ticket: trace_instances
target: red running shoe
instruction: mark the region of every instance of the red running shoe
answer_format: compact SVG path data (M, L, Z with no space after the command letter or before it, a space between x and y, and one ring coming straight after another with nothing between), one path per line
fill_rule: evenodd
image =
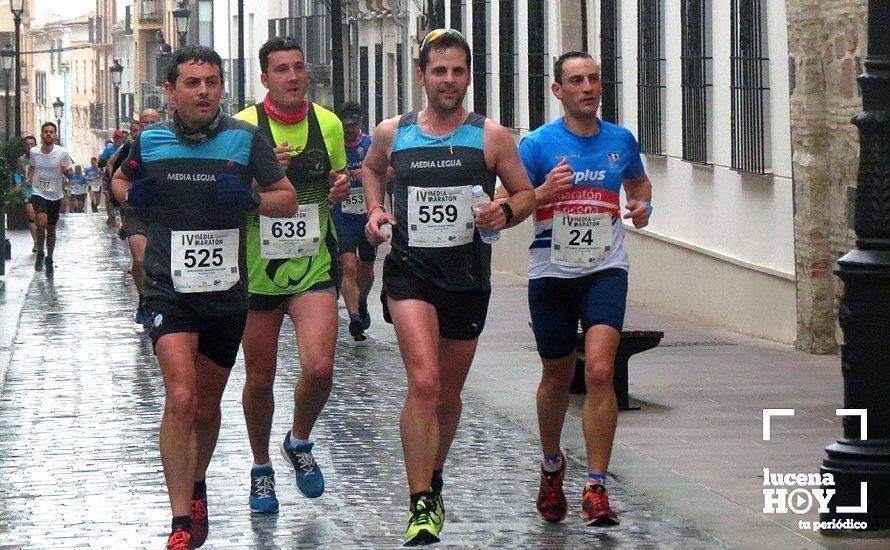
M206 497L200 498L193 497L190 513L191 523L191 540L192 548L198 548L202 546L206 540L209 532L209 523L207 507L207 501Z
M567 513L568 508L568 504L562 488L562 484L566 469L567 460L564 454L562 454L562 464L561 469L553 473L549 473L541 469L540 474L541 479L539 491L536 500L536 508L540 516L547 522L555 523L564 519Z
M191 536L189 532L177 529L171 533L166 544L166 550L191 550L193 547L191 541Z
M584 519L587 526L614 526L620 523L618 516L610 507L608 497L608 492L604 486L600 485L587 486L583 494L582 501L581 517Z

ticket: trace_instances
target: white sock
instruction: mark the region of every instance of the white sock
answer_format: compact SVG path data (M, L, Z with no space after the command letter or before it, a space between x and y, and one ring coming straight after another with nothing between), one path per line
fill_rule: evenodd
M253 463L253 464L252 468L256 468L271 467L273 466L271 460L265 464L261 464Z
M546 473L553 473L559 471L562 467L563 462L562 457L561 453L552 457L544 455L542 462L542 467Z
M295 437L291 431L289 438L289 442L292 447L295 447L301 445L306 445L312 441L309 439L300 439Z

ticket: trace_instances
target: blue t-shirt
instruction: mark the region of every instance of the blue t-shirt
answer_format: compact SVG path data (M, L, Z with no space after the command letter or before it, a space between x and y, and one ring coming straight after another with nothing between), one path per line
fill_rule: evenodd
M573 188L561 196L538 205L533 215L535 238L530 247L529 278L546 277L573 278L611 268L628 268L627 254L623 246L624 231L620 216L620 191L623 180L638 179L644 172L637 141L631 133L625 128L600 120L600 130L595 136L576 136L565 127L562 117L535 130L522 140L519 147L520 157L534 187L538 187L544 183L549 172L565 158L574 171ZM551 262L551 242L554 214L557 210L566 213L608 213L612 215L612 244L610 253L603 263L591 266L566 266Z
M99 160L108 161L118 148L113 144L109 144L103 151L100 155Z
M346 154L347 162L346 167L349 172L350 184L350 189L357 189L362 188L362 181L353 176L352 171L361 168L365 157L371 145L371 137L363 134L358 143L352 147L346 147ZM344 214L342 211L342 203L335 203L333 210L333 215L335 224L339 223L360 224L363 226L367 220L367 214Z

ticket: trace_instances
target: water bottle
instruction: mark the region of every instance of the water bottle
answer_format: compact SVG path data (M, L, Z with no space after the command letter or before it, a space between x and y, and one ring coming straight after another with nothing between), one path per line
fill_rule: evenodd
M473 212L477 215L486 209L491 200L481 185L475 185L472 190L473 194ZM500 235L498 230L486 231L479 230L479 232L481 239L484 243L491 244L498 240Z

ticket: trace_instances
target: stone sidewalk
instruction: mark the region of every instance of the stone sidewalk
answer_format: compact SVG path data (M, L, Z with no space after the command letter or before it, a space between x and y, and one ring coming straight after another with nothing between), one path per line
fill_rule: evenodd
M157 445L158 428L163 405L163 386L149 340L132 321L136 293L126 272L128 259L125 247L105 225L103 214L68 215L61 221L54 279L35 273L22 306L0 402L0 548L162 548L169 525L169 513ZM223 425L208 479L211 531L206 548L282 548L399 547L407 511L407 495L397 421L405 389L405 376L396 346L380 338L353 344L341 323L333 394L314 434L318 460L328 481L326 495L314 501L299 497L282 459L273 452L282 512L276 517L252 518L247 509L250 456L239 398L244 379L243 361L239 358L223 400ZM700 528L618 479L610 479L611 496L624 523L613 530L585 528L577 516L584 468L576 455L570 459L567 486L571 507L570 517L560 525L546 525L535 513L537 433L468 391L462 421L445 473L447 518L442 545L465 547L564 548L713 548L725 545ZM282 438L289 425L292 386L300 369L290 323L284 323L273 438ZM14 267L21 276L33 260L28 256Z

